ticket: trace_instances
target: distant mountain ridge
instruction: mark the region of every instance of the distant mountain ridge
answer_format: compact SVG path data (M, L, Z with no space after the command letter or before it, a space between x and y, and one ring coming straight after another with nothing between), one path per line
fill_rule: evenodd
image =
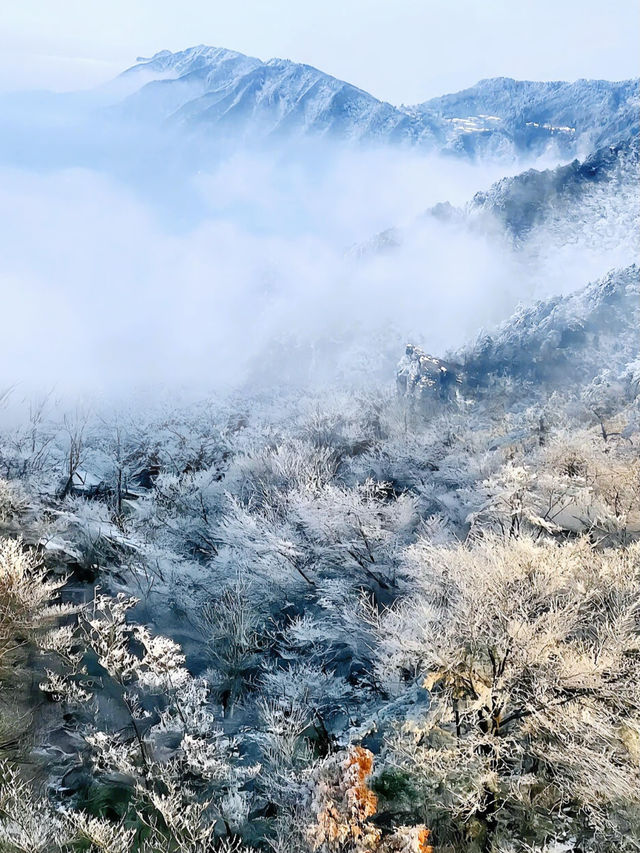
M472 88L409 107L397 107L309 65L276 58L265 62L235 51L202 45L177 52L162 51L125 71L119 78L133 84L138 76L141 86L124 98L120 106L128 115L169 124L178 124L210 136L258 140L271 137L321 136L359 142L399 143L463 155L512 156L541 153L550 146L568 156L589 153L597 148L629 139L638 133L638 80L617 82L580 80L574 83L516 81L509 78L485 79Z

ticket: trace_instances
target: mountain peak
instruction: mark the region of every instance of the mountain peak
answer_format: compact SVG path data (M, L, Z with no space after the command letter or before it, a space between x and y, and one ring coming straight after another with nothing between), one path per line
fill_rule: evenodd
M163 50L159 51L149 58L137 57L137 64L126 70L123 74L128 75L142 70L156 72L174 71L178 77L197 68L202 68L215 65L230 60L245 61L253 65L262 64L260 59L247 56L237 51L225 48L201 44L178 51Z

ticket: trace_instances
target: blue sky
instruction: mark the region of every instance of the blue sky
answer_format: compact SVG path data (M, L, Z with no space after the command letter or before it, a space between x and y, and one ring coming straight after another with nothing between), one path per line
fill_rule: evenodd
M471 84L483 77L501 75L532 79L575 79L582 76L620 79L639 75L638 36L640 29L640 2L634 0L488 0L228 0L22 0L4 3L0 24L0 90L35 87L62 89L89 86L108 79L135 61L136 55L149 55L162 48L178 49L202 42L232 48L266 59L277 56L308 62L392 102L412 103Z

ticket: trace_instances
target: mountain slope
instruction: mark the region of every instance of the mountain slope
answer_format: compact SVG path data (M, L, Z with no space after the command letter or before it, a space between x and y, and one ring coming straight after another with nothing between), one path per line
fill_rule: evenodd
M450 355L448 362L427 354L418 346L408 345L397 369L397 384L401 394L427 408L453 400L459 388L463 396L482 396L493 389L496 382L505 379L515 381L514 394L524 396L526 387L540 391L551 387L557 391L569 390L576 384L587 388L591 382L601 401L607 398L622 400L626 392L635 397L640 375L640 269L635 264L626 268L611 271L608 275L567 296L549 298L521 308L489 334L480 335L476 342Z
M497 328L493 334L481 337L476 344L458 355L464 363L466 376L481 384L490 376L503 375L536 383L552 382L559 387L568 387L577 380L586 383L603 372L617 375L640 355L640 269L635 263L627 268L613 271L603 278L570 295L542 300L529 307L523 307Z
M396 250L411 240L431 219L505 238L512 247L535 263L552 250L567 246L604 251L620 250L627 255L638 251L638 226L640 219L640 197L637 190L637 176L640 163L640 139L636 137L616 145L601 148L582 161L576 159L569 164L546 170L530 169L511 177L502 178L485 191L478 192L463 209L444 202L431 207L409 228L391 228L350 249L349 254L356 259Z
M563 216L575 218L581 208L586 208L595 198L625 201L625 208L631 212L637 208L637 172L640 161L640 146L638 137L617 145L599 149L583 161L575 160L568 165L542 171L531 169L516 176L501 179L487 191L476 194L470 206L471 213L489 212L496 217L511 236L521 242L535 228L554 218L558 220Z

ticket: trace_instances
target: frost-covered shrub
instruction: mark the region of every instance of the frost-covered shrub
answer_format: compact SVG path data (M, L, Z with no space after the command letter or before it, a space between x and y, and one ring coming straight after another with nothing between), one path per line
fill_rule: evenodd
M6 523L20 516L24 511L29 503L25 492L20 483L15 481L8 481L0 478L0 523Z
M474 529L488 528L516 535L525 530L556 535L588 533L594 541L604 544L627 541L640 535L640 463L636 448L610 434L605 442L598 427L554 436L534 452L520 454L517 460L510 460L476 488L475 495L471 497L480 507L467 517Z
M180 850L199 850L212 842L218 819L240 826L242 814L246 817L245 794L239 789L258 769L239 762L236 740L226 735L218 724L209 701L209 690L203 679L194 679L185 667L185 658L179 646L169 638L151 634L146 627L127 621L127 614L135 605L135 600L119 596L113 599L101 594L95 600L82 625L86 642L106 674L119 687L119 696L128 718L128 732L108 733L98 729L86 734L96 769L101 773L117 772L130 779L137 799L141 804L136 813L154 834L166 832Z
M220 543L216 531L221 519L225 501L225 484L221 479L218 471L209 469L180 475L163 473L156 478L153 491L137 508L136 517L137 523L146 523L149 536L153 534L157 540L167 544L186 556L206 559L215 556Z
M29 643L35 643L68 609L53 603L65 580L51 578L35 549L28 549L20 540L0 539L0 671L11 664L13 657Z
M216 692L226 713L230 713L236 700L241 696L250 679L257 671L259 655L265 644L262 620L251 602L248 588L238 580L234 585L222 590L219 595L206 601L198 614L204 644L213 669L207 673L210 683L215 683Z
M426 715L406 722L389 746L387 761L406 772L423 799L420 813L434 832L435 841L466 851L509 840L516 833L548 843L579 838L588 850L634 849L629 840L640 827L640 778L637 760L637 740L640 733L637 600L640 569L638 545L598 552L585 538L558 545L529 538L486 538L468 545L445 549L421 540L406 553L416 592L382 614L372 614L379 636L379 677L397 692L408 678L418 678L432 695Z
M122 531L113 521L109 506L104 503L79 497L68 497L65 502L63 514L58 519L59 535L68 542L76 553L79 566L90 575L109 565L118 565L131 550L128 542Z

